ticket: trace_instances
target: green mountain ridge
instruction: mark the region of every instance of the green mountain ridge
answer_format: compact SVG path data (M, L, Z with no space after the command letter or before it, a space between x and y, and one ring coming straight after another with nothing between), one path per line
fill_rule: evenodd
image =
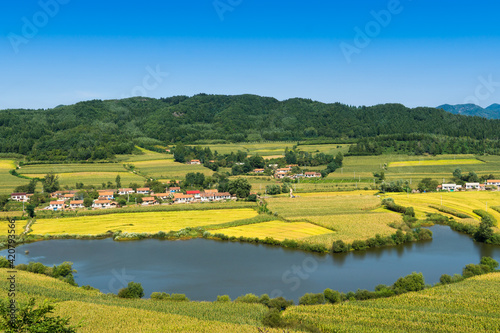
M498 140L500 121L452 114L435 108L421 107L412 109L400 104L390 104L355 107L339 103L327 104L307 99L296 98L280 101L274 98L251 95L228 96L199 94L192 97L180 96L158 99L139 97L117 100L94 100L43 110L0 110L0 153L19 153L38 160L69 160L106 159L116 154L131 153L136 145L148 147L175 143L266 141L296 141L322 138L332 140L348 140L352 142L360 139L388 135L424 134L451 137L466 137L475 140Z

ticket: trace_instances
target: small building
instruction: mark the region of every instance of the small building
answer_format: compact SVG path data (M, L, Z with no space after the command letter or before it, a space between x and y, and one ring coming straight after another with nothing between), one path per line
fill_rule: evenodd
M487 186L500 186L500 180L487 180L486 183Z
M215 199L216 200L226 200L231 199L231 194L228 192L223 192L215 194L214 193Z
M465 186L466 190L479 190L480 188L480 183L466 183Z
M179 187L170 187L169 190L169 192L174 193L180 192L181 188Z
M74 201L70 201L69 208L72 209L76 209L85 208L84 205L84 201L82 200L72 200Z
M118 194L121 195L126 195L135 193L135 191L131 188L122 188L118 190Z
M113 200L114 198L114 192L110 191L104 191L99 193L99 199L102 200Z
M304 177L307 178L321 178L321 173L315 172L305 172Z
M197 159L192 159L194 160L191 160L187 163L193 165L197 165L201 164L201 161Z
M143 194L143 195L151 193L150 192L150 188L146 187L144 188L137 188L137 189L136 193L139 194Z
M96 209L101 209L116 208L117 204L115 201L98 199L93 201L92 207Z
M204 193L218 193L218 189L206 189L205 188Z
M452 192L457 190L457 185L455 184L442 184L442 188L440 188L444 191L448 191Z
M27 193L21 192L23 193L12 193L10 197L11 200L19 202L26 202L28 201L28 197Z
M254 169L253 172L256 173L260 173L258 174L263 173L264 173L265 169Z
M63 198L65 199L63 200L70 200L74 199L75 195L76 194L69 193L68 194L64 194Z
M216 193L212 192L204 192L200 194L201 203L202 202L207 202L214 201Z
M65 207L65 202L63 201L51 201L48 208L49 209L56 211L59 210L63 210Z
M172 196L172 194L170 193L160 193L156 194L153 194L154 197L161 200L166 200ZM144 197L143 200L144 202Z
M145 197L141 199L143 200L142 205L153 205L158 204L158 203L154 197Z
M192 195L195 199L199 199L201 198L200 194L202 193L198 190L193 190L191 191L186 191L187 196L188 195Z
M174 193L173 200L174 203L189 203L193 201L194 201L194 196L186 194L178 193Z

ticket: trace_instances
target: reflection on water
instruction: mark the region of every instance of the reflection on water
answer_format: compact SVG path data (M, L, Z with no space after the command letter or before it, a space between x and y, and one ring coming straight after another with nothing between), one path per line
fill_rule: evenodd
M271 297L280 296L296 299L308 292L322 292L326 287L345 292L359 288L373 290L377 284L391 284L398 278L416 271L423 273L427 283L436 283L441 275L460 273L466 264L479 262L481 256L490 256L500 262L500 247L473 242L468 236L454 232L444 225L430 228L434 232L433 240L365 251L331 255L319 255L275 247L242 243L223 242L200 239L177 241L146 240L131 242L115 242L110 239L102 240L56 240L40 242L18 246L16 264L38 261L50 266L70 260L78 272L75 277L78 284L94 286L104 292L116 292L130 281L141 282L148 297L152 291L163 291L169 293L184 293L193 300L215 300L217 295L228 294L233 298L246 293L262 294L267 292ZM29 255L24 254L24 250L29 250ZM5 255L6 251L1 251L0 255Z

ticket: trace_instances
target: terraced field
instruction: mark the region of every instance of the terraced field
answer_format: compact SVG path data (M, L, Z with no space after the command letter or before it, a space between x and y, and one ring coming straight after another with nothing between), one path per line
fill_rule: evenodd
M9 194L13 191L16 186L24 185L29 183L29 180L20 178L14 176L9 173L10 170L15 169L15 165L14 160L6 159L0 159L0 194Z
M141 161L131 162L141 173L149 177L166 180L174 179L179 180L184 178L187 173L194 172L198 172L202 173L207 176L213 174L213 171L207 168L202 165L190 165L176 162L172 159L151 160L145 161Z

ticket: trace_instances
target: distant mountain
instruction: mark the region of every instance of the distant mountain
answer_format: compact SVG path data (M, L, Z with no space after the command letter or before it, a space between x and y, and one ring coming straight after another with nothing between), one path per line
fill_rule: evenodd
M470 116L477 116L489 119L500 119L500 104L493 104L486 108L483 108L477 105L473 104L463 104L453 105L445 104L437 107L438 109L442 109L450 113L463 115Z

